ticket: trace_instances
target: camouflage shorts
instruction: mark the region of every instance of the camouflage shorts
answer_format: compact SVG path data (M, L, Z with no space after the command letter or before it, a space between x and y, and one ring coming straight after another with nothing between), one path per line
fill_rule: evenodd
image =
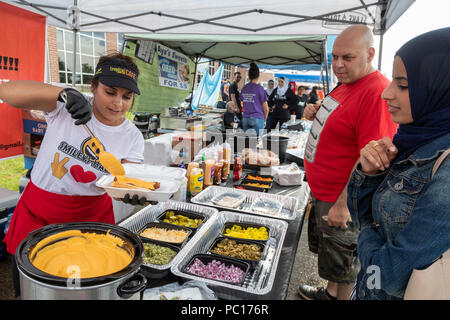
M329 281L346 284L351 284L355 282L360 266L356 251L358 234L358 230L350 223L347 229L328 226L327 220L328 212L334 203L324 202L312 197L312 205L308 222L308 242L310 251L314 253L318 254L318 271L320 277Z

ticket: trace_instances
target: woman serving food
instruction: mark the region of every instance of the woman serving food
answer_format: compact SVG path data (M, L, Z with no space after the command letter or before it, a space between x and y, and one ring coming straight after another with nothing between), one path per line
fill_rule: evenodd
M100 57L91 86L92 98L84 95L72 88L63 89L59 87L32 81L14 81L0 85L0 99L15 108L40 110L44 112L47 125L47 129L31 174L31 178L22 195L13 214L12 220L4 241L7 245L7 251L14 255L18 245L31 231L49 224L88 221L114 223L112 200L103 189L96 186L96 181L104 175L121 173L120 163L139 163L143 161L144 142L142 134L131 122L126 120L125 115L132 105L134 94L140 94L137 84L139 71L133 59L118 53ZM119 167L116 173L111 172L111 166ZM119 159L119 165L113 163L115 158Z

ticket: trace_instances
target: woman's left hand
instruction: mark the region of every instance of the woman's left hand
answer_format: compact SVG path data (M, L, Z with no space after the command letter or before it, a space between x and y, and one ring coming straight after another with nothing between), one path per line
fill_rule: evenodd
M397 156L398 150L392 142L387 136L377 141L371 140L360 152L360 161L363 172L367 174L377 174L380 170L383 171L390 166L390 162Z
M127 193L124 197L125 198L119 199L123 202L127 204L136 205L144 205L147 201L148 200L144 197L138 198L140 197L136 194L132 196L131 195Z

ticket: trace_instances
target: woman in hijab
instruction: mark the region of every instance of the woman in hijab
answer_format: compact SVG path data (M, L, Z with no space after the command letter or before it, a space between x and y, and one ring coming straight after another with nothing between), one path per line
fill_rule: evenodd
M353 222L360 230L358 241L358 256L362 265L354 293L355 299L402 299L413 269L425 269L450 248L450 199L449 195L450 179L450 158L446 157L433 177L431 173L436 161L450 146L450 62L450 28L444 28L423 34L407 42L397 51L393 66L393 81L383 92L382 97L387 100L393 121L399 124L399 129L391 142L388 138L370 142L360 151L360 162L350 178L348 189L348 204Z
M290 119L291 113L297 109L297 98L291 88L290 90L289 84L284 77L280 77L278 81L278 86L272 93L269 98L269 108L274 109L271 115L270 130L275 129L278 123L280 123L280 129L282 124Z

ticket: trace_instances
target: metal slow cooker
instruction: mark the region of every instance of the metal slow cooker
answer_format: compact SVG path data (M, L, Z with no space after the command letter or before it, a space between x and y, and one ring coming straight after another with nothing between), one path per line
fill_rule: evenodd
M26 300L109 300L132 299L140 299L141 293L147 286L147 278L139 272L142 261L143 245L139 237L125 228L110 224L91 222L75 222L77 223L54 224L43 227L32 232L21 243L17 249L15 257L19 272L21 295L21 299ZM110 230L110 234L118 237L125 241L123 248L131 255L132 261L123 269L118 272L100 277L75 279L65 278L52 275L38 269L31 263L29 255L36 244L43 239L60 232L70 230L78 230L85 232L105 234Z

